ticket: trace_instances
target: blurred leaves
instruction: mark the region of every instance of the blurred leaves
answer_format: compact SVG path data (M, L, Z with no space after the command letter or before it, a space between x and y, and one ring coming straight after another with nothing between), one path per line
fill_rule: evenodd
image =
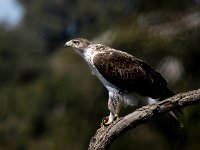
M16 81L17 80L28 80L34 78L39 73L43 66L45 62L40 60L44 59L45 54L44 51L45 51L44 47L45 47L44 43L38 39L37 35L36 35L30 31L26 30L15 30L9 31L4 29L6 28L1 28L0 35L1 40L0 43L0 68L1 72L0 77L1 83L8 82L12 82L12 80Z

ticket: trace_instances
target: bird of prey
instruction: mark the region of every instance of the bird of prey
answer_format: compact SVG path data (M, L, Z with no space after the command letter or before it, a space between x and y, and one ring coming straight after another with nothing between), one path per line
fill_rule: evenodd
M109 97L108 102L108 108L110 112L109 116L104 121L104 125L108 125L112 123L118 116L121 106L126 105L130 105L134 106L137 105L138 101L142 101L147 104L151 104L157 101L163 100L174 95L172 91L168 89L166 80L162 77L160 73L150 66L143 61L125 52L111 48L107 46L100 44L95 44L90 41L86 39L80 38L76 38L78 39L73 39L65 43L65 47L70 47L74 48L75 52L82 56L87 63L92 72L92 74L96 76L107 89ZM181 125L176 117L172 111L167 113L177 122Z

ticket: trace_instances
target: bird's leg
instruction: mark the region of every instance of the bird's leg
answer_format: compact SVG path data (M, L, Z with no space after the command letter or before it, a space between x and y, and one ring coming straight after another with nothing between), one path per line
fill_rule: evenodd
M121 101L122 103L121 99L121 95L117 93L111 94L109 92L109 96L108 107L110 111L110 115L103 120L103 124L106 126L110 125L113 121L118 119L119 118L118 116L121 106Z

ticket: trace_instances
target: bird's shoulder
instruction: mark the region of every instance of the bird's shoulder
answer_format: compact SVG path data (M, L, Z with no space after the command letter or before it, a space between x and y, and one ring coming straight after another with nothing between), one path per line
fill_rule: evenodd
M102 67L109 66L113 68L123 69L127 69L131 70L137 68L135 67L139 67L141 70L140 64L141 66L141 62L144 63L143 61L135 57L134 56L122 51L118 50L102 45L95 45L98 47L99 51L97 51L93 58L93 62L95 66Z

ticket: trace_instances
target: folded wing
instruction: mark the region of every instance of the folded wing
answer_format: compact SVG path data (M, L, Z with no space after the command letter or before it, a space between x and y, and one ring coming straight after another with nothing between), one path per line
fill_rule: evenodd
M127 91L128 92L136 92L144 96L148 96L155 99L163 99L171 96L174 94L167 88L167 84L164 78L154 69L144 62L127 53L115 50L110 50L106 51L96 54L93 59L93 63L94 65L102 76L111 83L123 90Z

